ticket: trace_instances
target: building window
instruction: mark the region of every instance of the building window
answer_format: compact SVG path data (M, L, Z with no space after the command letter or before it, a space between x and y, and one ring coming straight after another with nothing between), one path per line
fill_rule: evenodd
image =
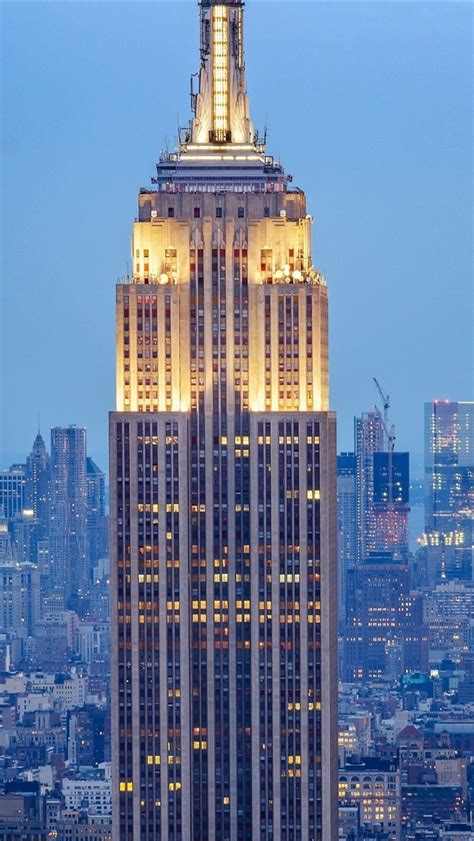
M270 217L270 208L268 207L264 207L264 217Z
M242 207L238 207L238 218L244 218L244 208Z
M174 218L174 207L168 207L168 218Z
M201 214L200 209L199 207L195 207L194 210L194 218L200 218Z

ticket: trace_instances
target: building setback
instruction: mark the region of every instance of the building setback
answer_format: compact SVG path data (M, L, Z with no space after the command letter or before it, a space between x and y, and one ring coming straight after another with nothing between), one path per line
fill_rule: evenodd
M337 714L335 417L328 409L327 287L311 258L311 221L302 190L290 189L283 167L268 156L250 121L244 76L242 0L202 0L199 91L192 94L193 120L181 134L178 151L161 155L153 191L141 189L132 245L133 275L117 288L117 410L110 415L112 640L113 838L117 841L271 841L334 841L337 837Z

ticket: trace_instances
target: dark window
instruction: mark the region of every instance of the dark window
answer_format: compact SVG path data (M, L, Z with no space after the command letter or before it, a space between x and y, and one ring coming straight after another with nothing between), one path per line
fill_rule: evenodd
M243 207L239 207L238 210L238 218L244 218L244 209Z
M174 207L168 207L168 218L174 218Z
M270 215L270 208L268 207L264 207L264 217L269 217Z
M201 213L200 212L200 208L196 207L194 209L194 218L200 218Z
M222 212L222 207L217 207L216 210L216 218L222 218L223 213Z

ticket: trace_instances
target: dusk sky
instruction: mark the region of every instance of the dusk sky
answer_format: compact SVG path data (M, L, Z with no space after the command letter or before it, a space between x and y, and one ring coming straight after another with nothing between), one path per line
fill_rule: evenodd
M282 2L249 0L246 9L246 65L252 115L257 128L268 124L268 152L282 159L296 186L305 189L315 222L313 261L327 276L330 298L331 405L338 412L339 449L352 449L352 418L377 400L371 377L376 376L391 395L398 448L420 453L423 445L423 401L435 398L472 399L472 168L471 164L472 50L472 5L468 3L358 3ZM126 273L138 188L149 185L162 146L174 146L178 116L181 126L189 119L189 76L199 68L197 4L159 0L153 3L3 3L3 192L2 425L0 446L2 467L27 454L36 433L38 412L48 447L50 425L74 423L88 427L89 452L106 467L108 411L114 408L115 347L114 320L115 282Z

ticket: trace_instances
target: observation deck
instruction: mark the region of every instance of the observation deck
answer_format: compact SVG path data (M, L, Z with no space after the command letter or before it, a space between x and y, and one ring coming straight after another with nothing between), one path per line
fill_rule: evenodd
M251 144L181 143L179 151L171 153L163 152L156 166L157 174L152 180L158 191L167 193L186 192L194 193L203 192L223 193L228 192L246 192L269 193L286 191L289 179L280 163L265 153L263 144L258 142Z

